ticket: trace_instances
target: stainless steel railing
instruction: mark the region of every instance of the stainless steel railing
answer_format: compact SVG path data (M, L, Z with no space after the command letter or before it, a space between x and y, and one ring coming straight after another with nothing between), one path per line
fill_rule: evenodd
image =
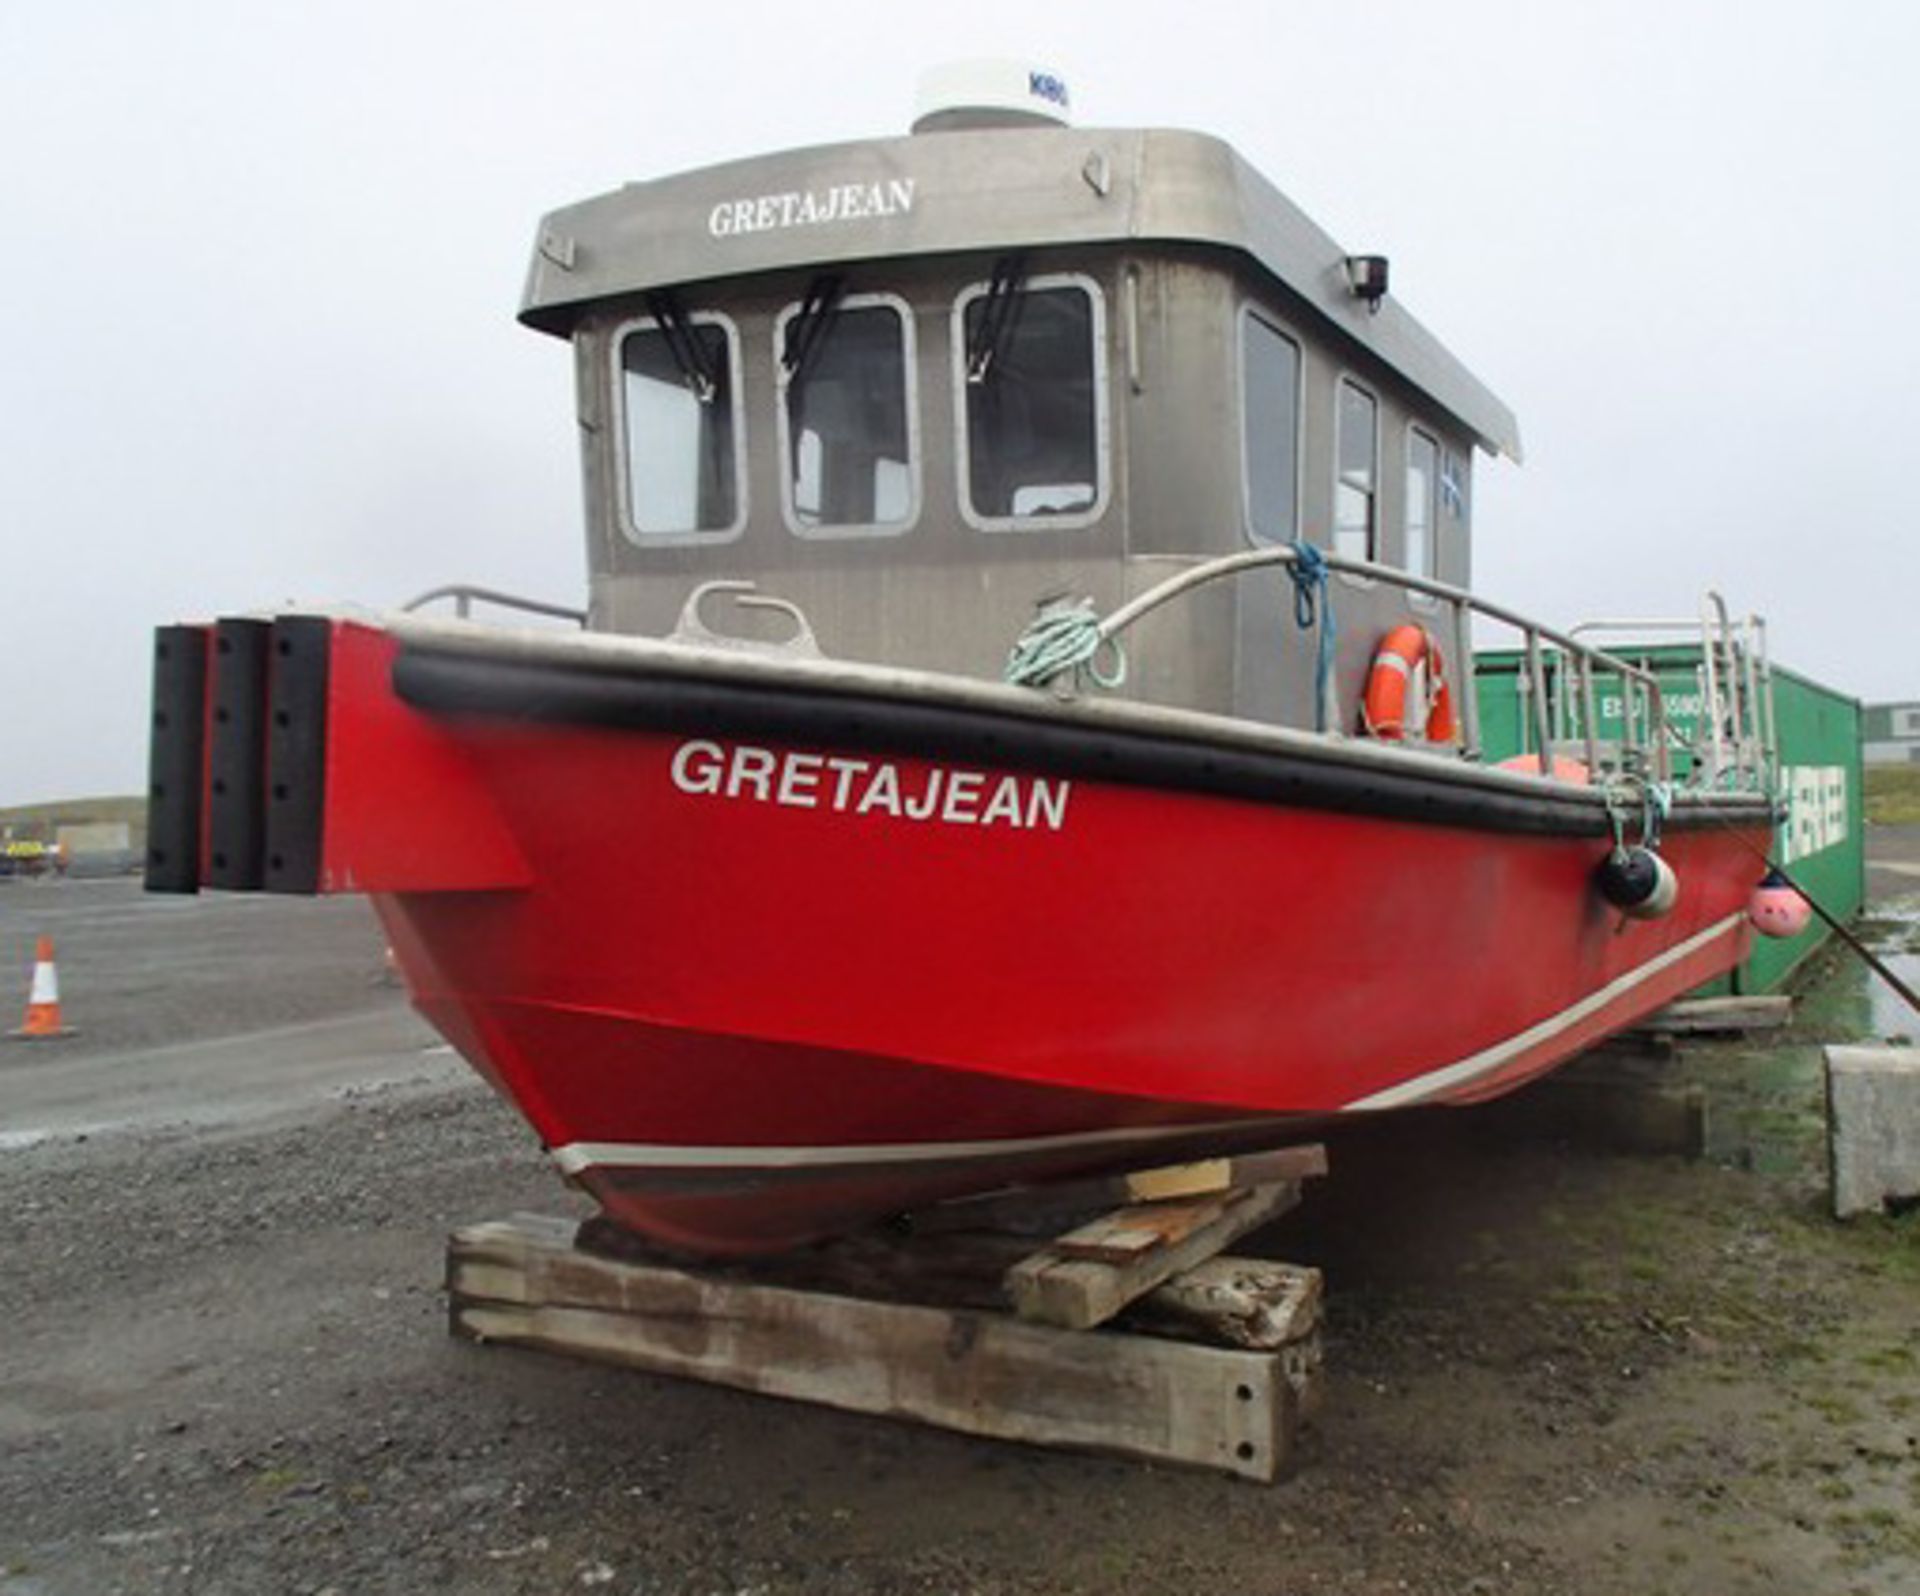
M1482 750L1477 695L1474 689L1471 617L1482 616L1515 629L1523 639L1525 679L1529 687L1534 748L1542 774L1551 773L1555 739L1547 683L1548 650L1562 660L1583 705L1581 745L1588 769L1597 777L1610 766L1667 781L1673 776L1669 730L1662 689L1654 672L1462 589L1387 566L1324 553L1325 567L1431 598L1447 607L1455 652L1467 676L1462 707L1466 755L1478 758ZM1115 609L1099 622L1100 640L1108 642L1149 612L1197 586L1265 567L1294 565L1299 558L1293 547L1277 546L1214 558L1178 573ZM1596 673L1618 679L1624 727L1617 758L1609 761L1598 735L1595 683Z
M404 612L415 612L435 602L450 600L454 603L456 617L470 619L474 602L482 602L523 612L572 621L585 629L588 619L586 611L471 584L447 584L424 592L402 606Z
M1612 646L1620 653L1631 652L1627 638L1649 639L1673 633L1698 642L1701 659L1696 671L1700 705L1693 739L1679 744L1688 753L1692 776L1701 786L1749 786L1769 790L1777 777L1777 734L1772 673L1764 618L1752 613L1734 621L1719 593L1709 590L1703 596L1699 616L1690 618L1666 617L1592 620L1573 627L1572 634L1612 632L1623 638ZM1565 728L1567 708L1562 694L1555 704L1555 725Z

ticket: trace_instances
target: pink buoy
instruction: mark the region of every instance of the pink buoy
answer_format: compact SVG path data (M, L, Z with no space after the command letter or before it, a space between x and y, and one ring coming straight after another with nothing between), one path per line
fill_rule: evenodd
M1776 870L1771 870L1753 891L1748 908L1749 919L1756 929L1764 935L1775 938L1791 938L1805 930L1812 915L1810 903Z

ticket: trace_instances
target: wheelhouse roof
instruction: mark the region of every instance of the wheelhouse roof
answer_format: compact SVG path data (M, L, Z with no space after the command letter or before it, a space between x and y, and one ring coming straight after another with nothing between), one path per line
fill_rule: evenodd
M542 223L519 318L526 324L564 337L587 308L614 297L759 273L893 258L1123 242L1201 244L1240 253L1298 297L1329 327L1365 348L1458 421L1489 451L1520 459L1518 425L1511 411L1390 296L1373 312L1349 289L1344 250L1222 140L1189 131L999 127L937 132L779 152L635 184L553 212Z

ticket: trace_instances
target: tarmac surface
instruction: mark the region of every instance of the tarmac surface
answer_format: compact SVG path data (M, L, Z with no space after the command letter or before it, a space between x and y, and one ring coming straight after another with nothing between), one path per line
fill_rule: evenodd
M1869 833L1867 894L1870 901L1882 901L1920 893L1920 824L1872 826Z
M1461 1596L1920 1591L1920 1230L1903 1219L1842 1229L1824 1221L1811 1078L1770 1055L1756 1114L1784 1159L1734 1154L1723 1165L1600 1155L1546 1142L1491 1143L1446 1114L1335 1147L1335 1176L1269 1236L1266 1249L1328 1270L1330 1402L1295 1476L1275 1487L993 1443L447 1338L440 1281L448 1229L517 1210L581 1214L522 1124L416 1021L384 974L380 935L360 903L259 897L147 898L130 882L0 883L0 981L25 970L37 932L55 934L71 1041L0 1047L0 1596L99 1596L113 1592L689 1592L1436 1592ZM1876 880L1920 892L1920 828L1905 828ZM1743 1054L1705 1050L1701 1069L1752 1084Z

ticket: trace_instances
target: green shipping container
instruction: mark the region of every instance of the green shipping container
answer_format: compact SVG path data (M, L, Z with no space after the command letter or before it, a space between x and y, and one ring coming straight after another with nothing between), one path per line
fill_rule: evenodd
M1865 896L1865 842L1861 767L1862 707L1859 701L1776 665L1772 673L1779 795L1787 812L1776 830L1774 858L1834 917L1845 920L1860 912ZM1491 764L1534 749L1523 654L1503 649L1476 654L1477 703L1484 760ZM1654 670L1660 682L1669 722L1685 741L1693 740L1702 713L1701 648L1696 644L1614 648L1613 653ZM1777 990L1830 933L1817 917L1801 936L1783 941L1759 938L1750 957L1731 977L1706 990L1752 994ZM1603 740L1620 736L1622 708L1617 691L1603 683L1597 694L1597 733Z

